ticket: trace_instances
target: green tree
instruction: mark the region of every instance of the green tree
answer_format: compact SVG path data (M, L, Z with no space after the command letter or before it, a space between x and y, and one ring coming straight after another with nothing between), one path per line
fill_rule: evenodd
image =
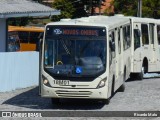
M71 0L55 0L53 4L53 8L58 9L56 10L61 10L61 15L54 16L52 17L52 21L58 21L63 18L72 18L73 16L74 11L75 13L75 7L74 9L73 2L75 1Z
M114 0L113 0L109 3L111 4L105 9L104 14L105 15L110 16L114 15Z
M145 17L160 18L160 0L143 0L142 3L143 4L142 11L142 16Z
M114 2L112 2L112 3L114 7L114 13L117 14L121 14L135 16L137 15L137 8L138 0L114 0Z
M77 18L81 17L88 16L88 14L93 15L94 13L94 8L96 7L100 7L105 0L55 0L53 4L53 8L60 10L61 10L61 15L55 16L52 17L52 21L58 21L63 18Z
M114 0L114 2L112 3L114 6L114 13L117 14L122 14L132 16L137 16L138 2L138 0L134 1L136 0ZM160 18L160 0L142 0L142 17Z

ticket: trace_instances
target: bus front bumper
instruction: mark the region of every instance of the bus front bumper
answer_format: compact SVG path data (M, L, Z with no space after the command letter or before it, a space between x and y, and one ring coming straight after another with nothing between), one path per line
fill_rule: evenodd
M103 88L91 89L72 89L66 88L68 89L62 88L54 88L43 85L42 84L41 96L43 97L58 98L72 98L87 99L107 99L108 93L108 88L107 86L101 87Z

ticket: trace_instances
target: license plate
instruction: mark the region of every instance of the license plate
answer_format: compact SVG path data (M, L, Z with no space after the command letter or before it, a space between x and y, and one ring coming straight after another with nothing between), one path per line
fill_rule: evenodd
M69 80L54 80L54 84L59 85L69 85Z

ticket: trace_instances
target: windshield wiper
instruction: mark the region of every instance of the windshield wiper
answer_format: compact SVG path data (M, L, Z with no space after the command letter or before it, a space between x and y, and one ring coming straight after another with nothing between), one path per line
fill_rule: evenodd
M70 53L68 49L67 46L64 41L60 39L60 41L67 54L71 54Z

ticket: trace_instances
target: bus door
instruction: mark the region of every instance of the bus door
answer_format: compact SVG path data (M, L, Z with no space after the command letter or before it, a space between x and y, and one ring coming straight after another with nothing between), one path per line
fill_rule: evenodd
M141 30L142 34L141 38L142 42L142 49L143 53L142 57L141 61L142 59L142 64L144 64L144 61L148 61L145 63L148 63L147 67L148 65L148 70L150 70L152 68L150 64L151 64L151 58L152 52L149 39L149 28L148 24L144 23L142 23L141 26ZM144 71L146 71L145 69Z
M121 31L122 33L122 28L118 28L117 31L117 37L118 41L117 39L118 43L118 44L117 48L118 47L117 51L118 49L117 54L117 67L116 68L117 72L116 72L120 78L121 77L122 77L122 67L123 63L121 62L123 62L122 58L123 60L122 54L123 50L122 52L122 40L121 35L122 37L121 33L122 35ZM123 79L124 78L122 78L122 79Z
M150 28L149 26L151 25L147 24L141 24L142 38L142 42L143 48L142 46L143 50L143 55L144 55L142 59L142 64L145 64L145 62L147 66L148 68L148 72L152 72L156 71L156 67L155 60L156 58L154 57L156 57L154 53L153 55L154 50L153 52L153 43L151 47L151 44L154 40L151 41L149 37L150 37ZM148 62L146 63L145 61L146 61ZM145 69L144 72L146 71Z
M151 24L153 23L149 24L149 30L150 42L151 44L150 45L151 49L150 47L152 53L150 57L151 57L151 65L150 66L152 67L149 67L151 71L151 72L158 71L158 63L157 65L158 62L157 61L158 57L157 59L158 55L158 44L157 46L155 39L156 41L155 36L154 32L155 33L156 33L156 29L154 28L156 28L155 24Z
M116 28L115 31L115 40L116 54L116 59L115 63L116 73L116 80L115 78L116 81L114 82L118 84L119 81L118 81L120 77L120 67L119 69L120 65L121 64L119 64L121 60L120 59L120 53L119 55L120 45L119 47L120 43L120 42L119 38L120 40L119 33L120 32L119 28ZM115 87L116 87L116 86L115 85Z
M109 76L112 80L112 76L115 75L115 68L116 70L115 65L116 65L115 56L116 58L115 49L115 31L113 30L109 32L109 55L110 53L109 58L109 64L110 68L109 71L110 75L109 73L110 76Z

